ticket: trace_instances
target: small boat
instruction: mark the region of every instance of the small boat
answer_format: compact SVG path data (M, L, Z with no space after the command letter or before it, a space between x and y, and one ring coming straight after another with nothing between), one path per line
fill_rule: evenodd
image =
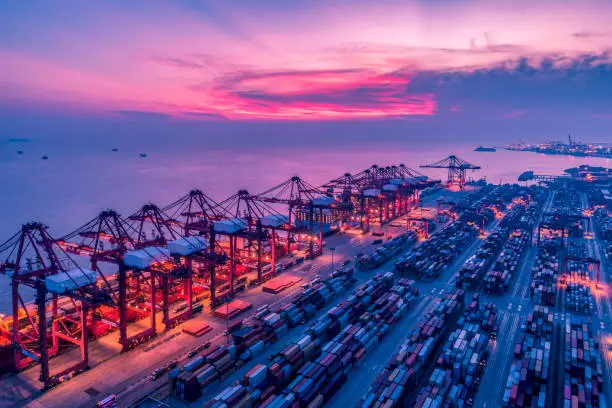
M118 150L118 148L112 148L113 153L114 152L117 152Z
M17 152L18 155L23 155L23 151L19 150Z
M496 152L496 148L494 147L488 147L480 146L475 149L474 150L474 151L479 152Z
M48 160L48 156L42 156L42 160Z
M147 155L146 153L142 153L141 152L140 157L144 158L148 156Z

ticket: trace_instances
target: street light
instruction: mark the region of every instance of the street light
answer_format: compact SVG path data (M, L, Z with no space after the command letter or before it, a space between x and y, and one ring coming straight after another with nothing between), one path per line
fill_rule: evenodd
M331 265L332 273L334 270L334 253L336 248L334 247L330 247L331 255Z

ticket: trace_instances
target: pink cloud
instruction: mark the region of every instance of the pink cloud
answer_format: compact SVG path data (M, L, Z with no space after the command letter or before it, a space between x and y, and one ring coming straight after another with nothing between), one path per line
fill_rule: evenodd
M289 7L286 1L272 7L246 1L242 7L218 1L211 18L203 1L196 7L188 7L179 2L153 2L145 14L120 2L108 3L77 2L62 10L61 4L50 8L63 18L33 16L25 7L22 15L6 15L4 22L12 34L9 40L0 40L0 74L3 84L1 99L54 103L104 111L148 111L180 116L185 112L201 113L201 118L213 118L218 114L231 119L331 119L431 115L437 111L436 95L411 91L410 75L389 73L408 67L415 71L470 71L528 57L548 55L573 56L602 51L609 47L609 20L612 4L589 7L578 1L556 2L526 2L519 7L481 0L445 3L445 7L410 1L380 0L376 2L355 0L350 2L297 2ZM523 111L505 113L504 118L518 117ZM450 108L451 113L460 110L457 105ZM7 50L19 49L19 55Z
M379 74L368 70L356 69L338 70L281 71L273 72L243 72L221 78L214 88L213 94L217 102L217 107L227 115L236 119L250 118L303 119L330 119L391 117L417 115L433 115L437 107L437 103L433 94L413 94L409 92L409 75L399 73Z

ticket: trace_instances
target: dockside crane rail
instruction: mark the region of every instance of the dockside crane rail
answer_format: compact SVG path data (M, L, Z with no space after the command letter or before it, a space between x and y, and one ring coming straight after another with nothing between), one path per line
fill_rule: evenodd
M429 164L421 165L420 168L444 168L448 169L447 183L449 186L454 185L458 185L462 190L466 183L466 170L479 170L481 167L472 164L454 155L451 155L443 159Z

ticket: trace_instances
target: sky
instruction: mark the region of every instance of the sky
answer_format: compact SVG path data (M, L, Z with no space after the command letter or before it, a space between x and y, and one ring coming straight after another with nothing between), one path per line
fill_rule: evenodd
M280 128L285 135L311 121L325 134L338 122L353 124L357 130L362 122L385 122L385 128L418 130L419 134L457 132L489 134L497 128L508 137L518 138L530 132L577 132L602 140L611 137L608 129L612 123L612 2L603 0L530 1L432 0L415 1L405 0L86 0L5 0L0 5L0 119L5 125L0 137L20 137L80 130L94 123L136 132L140 125L154 132L171 122L186 129L243 129L243 122L285 123Z

